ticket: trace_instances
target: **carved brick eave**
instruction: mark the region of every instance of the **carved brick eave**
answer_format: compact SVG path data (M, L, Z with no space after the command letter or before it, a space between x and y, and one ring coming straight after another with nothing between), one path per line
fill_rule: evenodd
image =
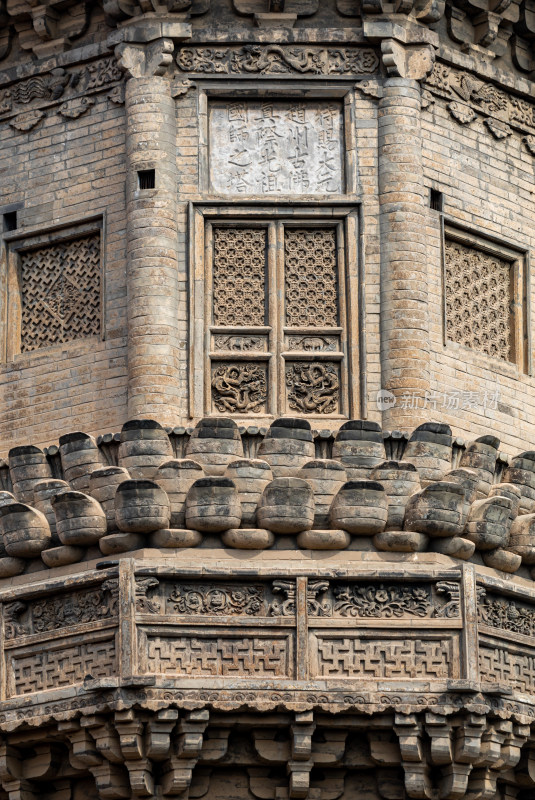
M242 707L231 723L234 734L249 738L254 731L254 747L246 747L241 740L240 762L248 772L250 788L257 797L265 797L276 768L287 775L287 797L321 797L315 766L321 769L321 781L328 781L330 792L338 785L341 794L346 769L355 769L350 750L351 737L367 735L370 757L360 755L360 769L370 770L375 762L380 798L403 798L402 780L408 797L450 800L472 797L494 800L497 781L506 782L513 798L519 788L534 787L532 764L533 739L529 726L490 713L479 716L460 708L440 714L404 709L393 714L388 710L370 715L353 712L342 717L321 711L286 710L280 705L276 716L266 707L258 711ZM27 798L40 787L53 785L66 750L69 754L69 777L91 773L103 797L158 796L174 796L186 793L195 776L209 784L211 769L222 764L228 752L232 765L228 727L224 729L226 713L219 713L210 701L188 711L178 699L178 708L149 710L144 690L115 699L123 705L123 711L101 706L97 714L88 709L79 709L69 721L49 720L46 728L31 724L5 733L0 744L0 780L4 790L23 789ZM428 752L422 749L424 727L437 719L454 747ZM472 740L470 752L456 746L476 723L479 735ZM518 745L513 758L508 755L511 737ZM233 709L228 705L222 711L229 713ZM46 737L54 738L52 746Z

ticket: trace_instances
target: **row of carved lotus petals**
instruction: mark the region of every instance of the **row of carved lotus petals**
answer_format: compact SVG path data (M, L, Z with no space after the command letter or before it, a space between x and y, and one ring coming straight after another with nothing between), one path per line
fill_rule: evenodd
M126 469L115 467L94 471L90 477L91 496L70 490L63 481L42 481L34 487L39 510L17 502L5 492L0 509L0 527L8 557L32 558L58 544L83 548L101 542L101 550L107 553L144 544L144 537L105 543L113 530L136 535L185 527L194 532L227 532L226 543L234 546L265 547L273 543L273 534L301 534L298 541L303 547L346 547L351 535L373 536L379 549L425 550L428 538L457 542L441 550L462 558L470 557L475 548L492 553L509 547L509 571L520 566L520 556L527 563L535 563L535 538L530 531L535 515L525 515L515 520L521 498L519 487L507 483L492 487L491 496L477 501L478 471L463 468L449 472L450 479L433 483L421 489L418 472L411 463L385 462L374 469L372 475L383 480L346 481L345 469L335 460L315 460L302 467L301 477L273 479L269 464L260 460L236 460L227 467L227 477L197 477L204 474L200 464L187 460L171 460L157 470L156 481L130 480ZM198 544L199 535L177 537L160 535L160 544ZM402 527L415 535L398 538ZM394 532L385 541L380 538L385 529Z

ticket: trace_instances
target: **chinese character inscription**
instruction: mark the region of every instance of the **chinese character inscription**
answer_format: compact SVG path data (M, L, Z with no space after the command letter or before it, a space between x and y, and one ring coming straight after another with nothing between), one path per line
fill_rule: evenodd
M343 192L342 131L342 108L339 103L328 101L301 102L281 101L226 101L212 103L210 114L210 171L212 187L216 193L249 195L264 194L334 194Z

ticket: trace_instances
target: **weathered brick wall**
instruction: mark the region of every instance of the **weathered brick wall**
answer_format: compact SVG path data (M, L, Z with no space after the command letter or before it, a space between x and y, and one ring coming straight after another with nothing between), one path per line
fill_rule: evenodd
M535 207L533 195L533 159L517 134L496 141L480 118L467 126L461 125L450 116L444 102L438 100L422 113L422 126L425 176L429 184L443 192L446 222L460 224L482 236L487 235L530 251L535 243L532 224ZM493 431L501 436L503 449L509 453L535 446L535 429L533 422L535 407L535 379L513 364L498 360L450 341L443 344L442 296L442 270L439 213L429 210L427 228L430 305L430 335L432 351L432 390L438 395L435 418L447 421L458 435L473 438ZM478 392L481 398L474 407L468 407L467 392ZM487 391L489 397L498 393L497 408L492 401L485 407L481 400ZM531 297L532 316L529 322L533 326L533 287ZM457 409L454 393L458 393L459 405ZM443 402L444 393L448 398L445 408Z
M104 216L104 338L95 337L18 355L0 365L0 437L2 453L20 443L50 444L67 430L81 429L94 433L119 429L127 417L126 303L125 110L102 93L93 95L96 102L89 112L70 120L52 111L31 131L19 131L4 122L1 164L4 192L3 208L12 203L24 203L18 213L19 229L41 233L62 225L74 225L93 215ZM529 251L532 246L532 157L517 133L496 140L481 118L463 126L451 117L444 100L438 99L422 111L424 193L430 186L443 192L446 221ZM535 445L535 432L532 419L534 379L521 369L451 342L443 344L443 305L440 214L428 208L426 229L431 357L431 400L427 404L427 418L449 421L456 434L470 438L492 431L501 435L503 449L511 453ZM381 273L379 214L377 97L355 91L356 189L362 200L360 220L362 225L361 254L364 273L366 370L364 375L365 411L369 419L382 421L375 397L383 382L380 344L381 298L386 275ZM200 168L204 145L200 92L192 88L176 97L177 220L178 294L175 299L178 362L173 390L177 407L171 424L187 424L190 387L190 300L189 251L191 240L188 203L206 200ZM465 392L480 393L481 402L467 402ZM336 427L338 423L325 418L325 426ZM497 390L499 395L496 409L491 404ZM391 365L394 370L403 368L402 362Z
M126 328L124 154L124 107L110 102L105 93L95 95L95 105L78 119L69 119L52 112L29 132L17 130L2 122L0 161L4 205L23 202L24 206L18 212L18 229L43 232L60 225L76 224L93 215L103 215L104 339L95 336L17 355L6 363L0 364L0 439L2 453L17 444L30 441L40 446L54 442L67 430L103 431L120 427L126 415Z

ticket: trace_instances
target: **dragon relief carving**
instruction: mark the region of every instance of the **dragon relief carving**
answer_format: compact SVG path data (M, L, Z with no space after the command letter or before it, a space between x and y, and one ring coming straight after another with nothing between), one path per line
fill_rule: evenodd
M217 410L221 412L242 414L258 412L264 408L267 397L267 388L266 369L263 365L234 363L230 364L222 364L214 368L211 381L213 402Z
M308 414L328 414L338 412L339 405L340 385L337 364L319 361L315 362L297 362L286 368L286 384L289 389L288 396L288 403L291 409Z
M329 48L250 44L237 48L216 48L212 47L198 48L187 47L180 49L177 58L177 64L182 71L190 73L217 74L252 73L267 75L292 73L305 74L352 75L373 73L378 69L379 59L375 51L369 48L351 48L347 47Z

